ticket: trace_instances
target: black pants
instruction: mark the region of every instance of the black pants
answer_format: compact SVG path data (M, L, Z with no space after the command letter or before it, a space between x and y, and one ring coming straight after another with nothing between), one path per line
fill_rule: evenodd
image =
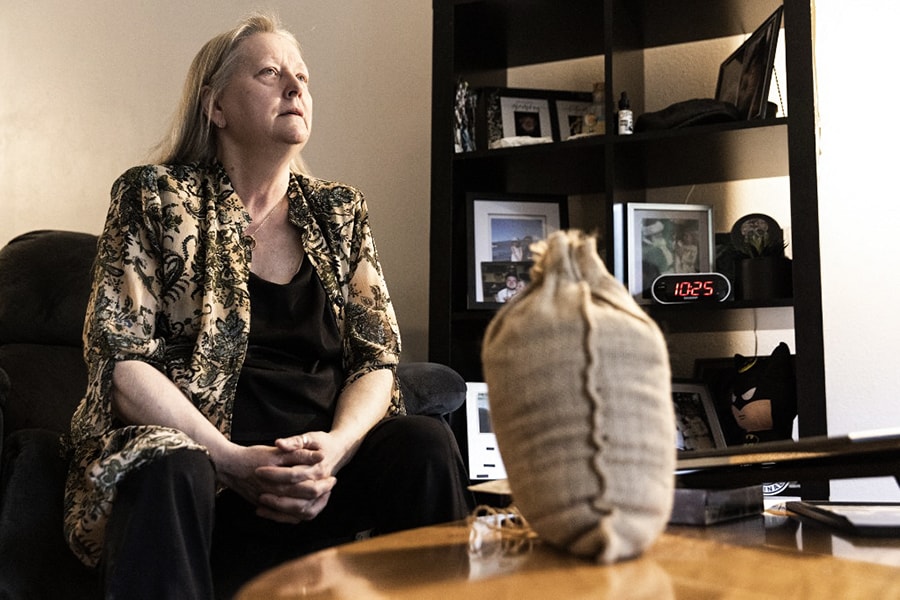
M214 468L204 452L183 450L154 461L129 475L118 486L118 496L108 524L102 566L107 598L192 598L230 598L242 584L259 573L286 560L362 536L389 532L464 518L473 506L466 488L467 474L451 431L441 420L420 415L385 419L368 434L352 460L336 475L338 480L325 509L314 520L296 525L282 524L255 516L255 507L228 490L216 497Z

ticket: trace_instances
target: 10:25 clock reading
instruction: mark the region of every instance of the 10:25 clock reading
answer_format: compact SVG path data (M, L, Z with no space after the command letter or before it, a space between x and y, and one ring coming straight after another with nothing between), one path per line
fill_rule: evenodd
M651 293L654 300L660 303L665 304L692 302L721 302L727 299L731 291L731 283L722 273L705 273L663 274L656 278L651 287Z

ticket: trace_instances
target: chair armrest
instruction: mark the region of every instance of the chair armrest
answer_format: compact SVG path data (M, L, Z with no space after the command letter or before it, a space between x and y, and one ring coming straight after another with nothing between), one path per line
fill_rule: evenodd
M0 412L6 405L8 396L10 392L11 387L11 383L9 378L5 370L0 367Z
M453 412L464 404L466 393L466 383L458 373L449 367L437 363L427 362L399 363L397 371L400 388L408 414L437 416L446 415Z
M17 430L9 436L0 478L3 493L0 497L0 562L3 566L0 575L0 598L59 598L76 599L100 597L99 582L95 572L82 565L68 547L63 532L63 516L64 488L68 462L61 452L59 433L43 429Z
M5 423L4 418L4 410L11 387L10 381L5 371L0 367L0 466L2 462L4 443Z

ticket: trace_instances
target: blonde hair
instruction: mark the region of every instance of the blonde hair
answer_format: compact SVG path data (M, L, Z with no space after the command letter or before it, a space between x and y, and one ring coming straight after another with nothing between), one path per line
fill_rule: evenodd
M165 164L209 163L216 159L217 146L210 115L204 108L216 101L233 76L237 62L238 54L237 49L242 41L256 34L273 33L282 36L290 41L300 50L300 44L294 35L283 27L275 16L263 13L256 13L244 19L233 29L215 36L204 45L194 58L187 75L179 106L167 136L157 147L158 162ZM306 174L308 170L299 152L292 163L292 170ZM208 96L204 97L204 90L208 91Z

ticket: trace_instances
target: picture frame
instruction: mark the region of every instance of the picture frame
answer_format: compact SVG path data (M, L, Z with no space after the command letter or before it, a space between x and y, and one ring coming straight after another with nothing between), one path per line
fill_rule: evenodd
M501 194L493 193L468 193L467 198L468 232L468 288L467 307L471 309L497 309L527 285L530 281L530 270L533 263L529 247L532 243L545 239L552 233L568 226L567 197L562 195Z
M614 250L613 270L616 276L627 288L638 303L647 304L652 302L650 289L654 280L661 274L713 272L715 260L712 205L701 205L650 203L626 203L613 206Z
M725 448L726 444L719 420L710 392L705 384L697 382L685 382L677 381L672 383L672 396L676 419L676 449L680 452L688 452L696 450L707 450Z
M503 129L503 137L526 137L541 138L549 141L553 140L549 101L545 99L514 97L500 97L501 116Z
M559 133L559 141L566 141L574 137L589 135L599 135L599 133L587 130L585 117L593 114L594 106L593 101L561 100L554 100L555 111L557 122L557 129Z
M561 102L575 103L567 110L577 110L576 105L590 105L593 97L591 92L513 88L481 88L471 93L478 96L475 131L477 147L490 149L556 142L563 140L562 134L568 131L568 123L561 131L558 110Z
M466 415L468 455L468 463L470 480L492 480L505 479L507 476L499 450L491 422L488 390L486 382L466 382Z
M729 102L736 106L742 119L762 119L767 117L769 88L773 73L775 56L784 7L778 7L744 43L721 63L717 83L715 98L720 101Z

